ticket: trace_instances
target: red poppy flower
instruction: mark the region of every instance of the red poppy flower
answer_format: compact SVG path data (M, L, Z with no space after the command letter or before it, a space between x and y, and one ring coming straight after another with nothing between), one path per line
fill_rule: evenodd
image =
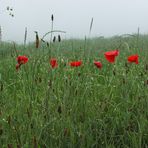
M98 68L101 69L102 67L102 63L97 61L94 61L94 65Z
M83 61L74 61L69 63L71 67L76 67L81 66L82 62Z
M134 62L136 64L140 63L138 61L138 57L140 57L136 54L134 55L132 55L128 57L128 62Z
M114 63L115 61L115 57L119 55L119 51L118 50L115 50L111 51L105 52L105 55L104 53L106 60L107 60L111 63Z
M50 64L52 68L54 68L58 67L58 64L56 59L55 58L51 58L50 60Z
M24 64L28 62L28 58L25 56L18 56L16 59L18 63L17 65L16 63L16 70L18 70L22 64Z
M18 56L16 60L17 60L18 64L24 64L28 62L28 58L25 56Z

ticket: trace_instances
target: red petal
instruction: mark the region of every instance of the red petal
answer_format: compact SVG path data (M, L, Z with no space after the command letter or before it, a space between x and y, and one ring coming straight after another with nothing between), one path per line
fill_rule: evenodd
M114 63L115 61L115 57L119 55L119 51L118 50L115 50L111 51L105 52L105 55L104 53L106 60L107 60L111 63Z
M136 54L134 55L132 55L128 57L128 62L132 62L131 63L133 62L137 64L139 63L138 60L139 56Z
M70 62L70 66L72 67L76 67L81 66L82 62L83 61L72 61L74 62Z
M50 64L52 68L54 68L58 67L58 64L56 59L55 58L51 58L53 59L50 59Z
M28 62L28 58L25 56L18 56L16 60L17 60L18 64L24 64Z
M95 61L94 63L97 68L101 69L102 67L102 63L100 62Z

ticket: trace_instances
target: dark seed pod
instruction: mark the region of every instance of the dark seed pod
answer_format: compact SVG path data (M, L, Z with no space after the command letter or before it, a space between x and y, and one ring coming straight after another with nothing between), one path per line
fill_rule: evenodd
M61 106L59 106L57 112L58 110L59 115L60 114L62 113L62 109Z
M34 127L32 123L30 125L31 130L32 129L34 128Z
M51 19L53 22L54 18L53 13L51 16Z
M7 8L8 12L10 8L9 7L8 5Z
M49 47L49 43L47 41L47 47Z
M39 38L38 33L39 32L35 31L36 35L36 42L35 43L37 49L39 46Z
M3 130L0 126L0 137L3 133Z
M54 36L53 41L54 43L56 40L56 36Z
M42 81L41 77L39 77L38 80L39 83L43 82Z
M62 36L58 35L58 41L61 42L61 37Z
M3 91L3 83L1 83L1 87L0 90Z
M116 71L114 69L113 71L113 75L115 76L116 75Z

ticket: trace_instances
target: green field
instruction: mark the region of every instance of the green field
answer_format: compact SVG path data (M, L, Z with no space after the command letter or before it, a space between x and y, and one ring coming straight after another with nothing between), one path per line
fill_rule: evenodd
M73 39L69 40L63 40L60 42L51 43L48 48L45 43L40 44L40 48L36 49L34 44L20 45L2 42L0 44L0 148L7 147L11 148L20 147L27 148L31 147L38 148L80 148L110 148L114 147L133 148L144 148L148 147L148 35L139 35L135 34L132 36L116 36L108 38L101 37L82 40ZM104 52L115 49L119 49L120 53L116 58L115 64L109 63L104 56ZM18 55L25 55L30 59L27 63L22 65L17 72L15 67L17 63L16 59ZM139 54L139 64L132 63L128 63L127 57L133 54ZM53 57L57 58L59 67L52 69L48 60ZM70 67L68 62L82 60L82 66L78 67ZM103 65L102 69L99 69L93 64L94 60L101 61Z

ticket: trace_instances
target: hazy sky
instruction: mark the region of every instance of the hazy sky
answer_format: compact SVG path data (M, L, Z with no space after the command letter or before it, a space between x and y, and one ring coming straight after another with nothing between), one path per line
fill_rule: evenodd
M62 30L67 32L64 38L74 38L78 37L79 38L88 35L91 18L93 17L94 21L91 36L106 36L119 35L127 33L135 33L139 25L141 33L148 33L148 0L0 0L0 25L2 26L2 30L3 40L10 41L16 41L23 42L24 36L24 31L26 26L28 29L28 36L27 41L33 41L35 37L34 31L37 30L40 36L49 31L51 27L51 14L54 14L55 21L54 22L54 29ZM14 11L14 18L10 17L8 12L5 10L7 6L13 7Z

